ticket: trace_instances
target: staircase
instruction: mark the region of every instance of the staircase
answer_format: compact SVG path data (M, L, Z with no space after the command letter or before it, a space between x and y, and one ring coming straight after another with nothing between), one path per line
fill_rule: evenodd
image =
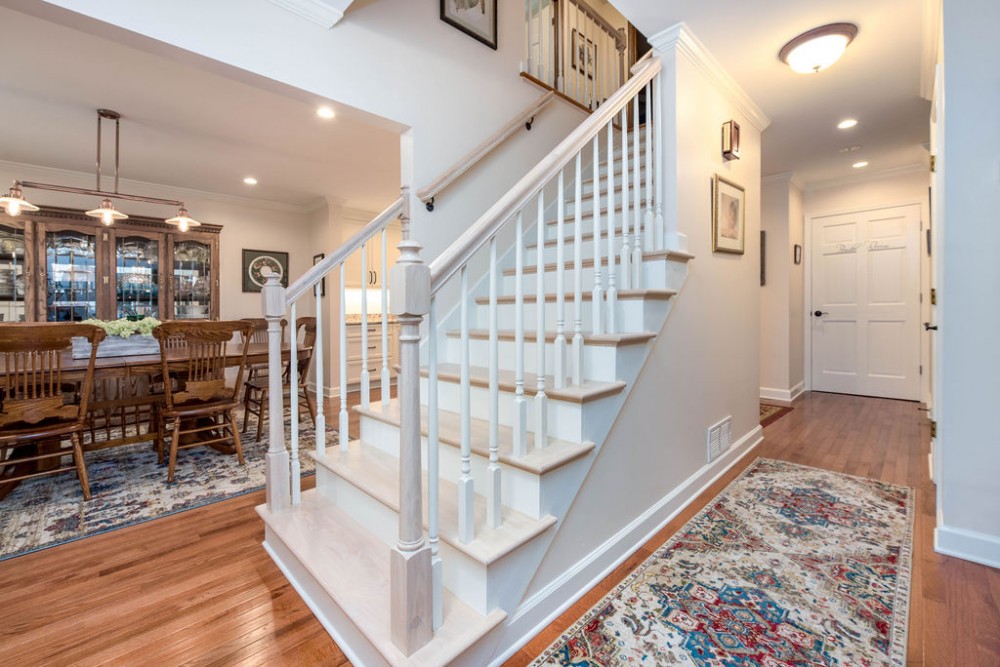
M360 665L486 664L505 647L493 645L509 615L513 615L632 388L684 282L689 253L665 248L662 216L656 214L663 192L654 163L653 93L660 62L645 59L633 78L428 268L421 263L416 242L404 240L393 283L393 307L402 325L398 398L359 405L360 439L316 450L316 489L298 492L297 433L286 453L281 423L270 425L269 500L257 510L266 524L265 548L351 660ZM322 276L344 263L336 252L287 291L290 298L305 294ZM267 317L276 322L285 312L285 295L274 278L264 290ZM407 194L359 235L358 248L400 210L406 225ZM281 391L271 391L271 414L281 414ZM641 91L646 90L645 125L638 124ZM426 313L429 333L420 338L417 327ZM454 306L438 321L437 301ZM281 377L274 348L272 378ZM471 270L480 277L470 286Z

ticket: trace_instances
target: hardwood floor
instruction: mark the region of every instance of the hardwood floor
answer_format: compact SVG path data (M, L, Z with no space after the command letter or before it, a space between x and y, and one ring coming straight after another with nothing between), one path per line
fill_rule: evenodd
M348 662L260 547L264 529L252 508L263 501L263 493L256 493L0 563L0 665L194 664L201 665L344 665ZM1000 666L1000 571L933 553L934 488L926 478L927 421L914 403L814 393L799 400L792 412L768 426L758 454L913 486L917 489L916 535L910 614L908 665L934 667ZM522 666L698 510L744 468L747 461L715 485L616 572L517 654L508 664ZM328 415L335 415L336 406L328 406Z

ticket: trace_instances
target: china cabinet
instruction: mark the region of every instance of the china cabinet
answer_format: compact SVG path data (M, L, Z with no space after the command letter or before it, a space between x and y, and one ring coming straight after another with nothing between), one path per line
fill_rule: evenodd
M38 212L15 217L0 214L0 321L77 321L88 318L113 319L129 316L149 316L164 319L219 319L219 226L202 224L197 231L184 233L158 219L134 216L108 227L78 210L44 207Z

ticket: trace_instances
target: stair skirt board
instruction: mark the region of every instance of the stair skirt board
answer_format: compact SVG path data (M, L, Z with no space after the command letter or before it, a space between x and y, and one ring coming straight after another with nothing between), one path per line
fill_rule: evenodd
M522 602L512 613L502 629L503 652L495 656L484 656L482 662L469 664L488 664L494 667L501 665L611 573L683 511L697 498L733 467L754 451L763 440L763 429L758 425L735 442L725 454L710 464L705 465L620 531L568 569L562 575Z

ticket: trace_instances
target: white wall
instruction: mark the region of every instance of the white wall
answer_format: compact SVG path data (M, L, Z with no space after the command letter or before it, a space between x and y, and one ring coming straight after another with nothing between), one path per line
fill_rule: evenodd
M1000 193L1000 127L995 121L995 111L1000 105L1000 71L985 64L1000 62L1000 41L996 40L995 26L1000 24L1000 5L993 0L969 0L961 3L947 2L943 4L944 54L944 135L940 156L944 214L939 231L942 249L939 255L938 357L939 383L935 398L935 411L939 426L937 446L939 467L935 472L939 487L936 549L1000 568L1000 449L994 424L986 419L1000 403L1000 355L997 351L997 332L1000 327L1000 311L996 308L1000 271L995 242Z

